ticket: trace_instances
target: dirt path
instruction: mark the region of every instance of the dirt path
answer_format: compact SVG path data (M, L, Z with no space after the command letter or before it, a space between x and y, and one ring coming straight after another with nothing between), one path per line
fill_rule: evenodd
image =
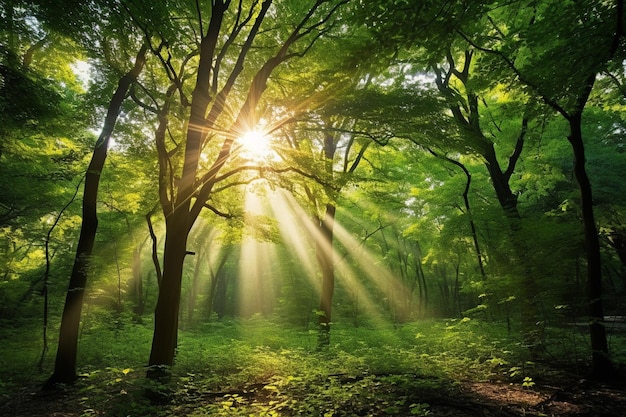
M519 386L503 383L468 382L462 384L461 391L474 401L488 408L492 409L493 415L512 416L572 416L581 417L585 416L612 417L626 416L626 393L623 388L605 386L584 381L568 386L536 386L531 389L526 389ZM499 410L501 415L494 411Z

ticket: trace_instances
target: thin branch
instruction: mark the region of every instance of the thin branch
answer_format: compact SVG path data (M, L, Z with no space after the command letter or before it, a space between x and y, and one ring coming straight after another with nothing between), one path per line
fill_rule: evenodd
M174 182L174 169L171 160L171 155L168 151L165 142L165 136L167 131L171 135L169 131L169 120L168 118L171 98L176 90L176 85L172 82L166 93L166 97L163 106L157 115L159 122L158 126L155 132L155 142L157 151L159 166L159 199L165 216L169 215L173 210ZM164 180L168 177L168 181Z
M473 47L483 52L498 56L513 72L522 82L536 91L541 97L543 101L558 112L565 118L569 120L571 116L569 114L564 108L559 105L557 101L543 93L539 86L528 79L524 75L515 65L513 61L500 51L495 50L481 46L476 43L461 31L456 31L460 36Z
M203 36L204 36L203 24L202 19L202 12L199 0L196 0L195 2L196 10L198 17L198 21L200 33L201 38Z
M471 122L471 117L466 117L461 110L461 104L466 113L469 112L468 104L462 97L459 91L450 86L451 75L455 75L465 86L468 76L469 66L464 66L463 71L458 71L455 66L455 61L449 49L446 55L449 67L445 74L443 69L434 65L431 67L435 73L435 81L438 89L448 103L448 105L455 119L463 126L470 126ZM466 59L466 65L468 64L468 60Z
M318 176L295 167L290 167L280 168L256 166L250 166L242 165L214 179L212 183L217 183L225 180L228 178L245 171L258 171L261 178L265 172L268 172L278 174L289 172L293 172L305 177L313 180L319 184L329 188L335 191L341 191L338 187L325 181Z
M483 96L481 100L489 116L491 123L496 130L500 133L502 133L502 130L500 126L496 121L486 100ZM495 137L494 133L491 135Z
M247 55L257 34L261 24L263 22L265 15L271 4L271 0L264 0L258 15L242 47L235 64L225 84L216 97L214 104L211 108L205 122L205 126L214 126L216 121L223 111L226 104L226 100L236 81L244 68L244 62ZM224 147L218 159L222 159Z
M134 84L133 87L131 87L129 95L132 100L136 104L140 107L149 112L155 114L159 112L159 109L155 107L149 105L145 103L138 98L136 94L136 89Z
M483 279L487 278L484 268L482 254L478 239L478 236L469 200L469 192L471 184L471 174L464 164L446 155L440 155L431 149L429 148L425 148L434 156L443 159L461 169L466 177L466 181L463 193L462 194L467 215L468 215L474 246L476 251L477 261Z
M255 8L258 4L258 0L255 0L251 6L248 14L242 22L239 21L243 11L243 0L240 0L238 5L237 14L232 30L220 51L216 57L213 72L211 87L211 92L215 95L217 94L218 80L221 64L227 52L241 32L241 31L249 22L253 17Z
M366 142L361 148L357 156L350 167L348 171L348 173L352 174L356 169L360 162L363 158L365 152L371 143L372 142Z
M606 75L607 75L615 84L619 92L626 98L626 87L620 81L616 76L609 71L606 71L602 73Z
M148 88L143 85L144 84L137 81L133 84L133 88L134 87L138 86L143 92L143 93L147 95L153 103L153 106L143 103L151 109L153 108L157 109L157 111L153 113L158 113L159 110L160 112L160 107L157 99L156 98ZM131 97L132 99L132 94Z
M210 210L216 214L217 215L226 219L232 219L236 217L237 216L227 213L225 213L219 210L213 206L205 202L204 207Z
M158 242L156 234L155 234L151 217L156 209L156 204L149 213L146 214L146 219L149 231L150 236L152 241L152 259L155 269L157 280L158 285L160 286L162 278L162 271L159 260L158 255Z
M392 132L374 132L352 129L347 129L330 127L326 130L331 130L336 132L345 133L349 134L356 135L369 139L376 143L380 145L386 145L389 141L391 139L398 136ZM318 129L308 128L302 130L320 130Z
M76 187L73 196L59 212L46 235L45 242L45 254L46 264L44 273L42 294L44 298L43 327L43 331L42 335L43 345L42 353L38 364L39 373L43 371L43 364L48 348L47 332L48 328L49 304L48 286L51 262L50 249L50 242L52 233L58 224L63 214L75 200L79 192L82 183L85 177L82 177Z

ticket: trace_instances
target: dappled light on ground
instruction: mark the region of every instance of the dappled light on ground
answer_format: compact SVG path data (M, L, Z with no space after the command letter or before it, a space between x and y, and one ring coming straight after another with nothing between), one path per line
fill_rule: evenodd
M515 340L507 338L505 325L494 323L488 326L470 321L425 321L381 328L359 328L337 324L333 345L325 351L315 349L316 335L305 329L289 327L257 316L249 320L223 320L207 323L199 330L180 332L180 350L170 383L158 387L164 398L154 404L142 394L150 382L145 380L144 358L149 347L150 327L130 325L121 333L102 327L86 332L80 343L90 365L82 370L77 386L51 392L39 392L40 376L33 377L31 368L23 369L25 361L16 363L3 362L3 369L12 374L3 376L0 415L19 417L85 416L90 415L149 416L324 416L348 417L356 415L379 416L504 417L541 416L619 416L626 407L626 394L621 385L601 385L574 375L537 364L519 376L511 376L510 368L524 365L524 355L508 351L506 344L515 346ZM24 347L23 355L36 357L36 348L27 343L27 334L9 338L0 349L13 350L18 346ZM103 357L102 339L116 357ZM524 384L531 377L534 385ZM415 338L419 334L431 336Z

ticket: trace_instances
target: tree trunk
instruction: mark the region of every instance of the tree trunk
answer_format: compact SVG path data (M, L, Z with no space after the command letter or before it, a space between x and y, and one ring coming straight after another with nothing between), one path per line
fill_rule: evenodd
M200 243L200 246L197 251L195 258L195 263L193 275L191 284L189 292L189 298L187 308L187 326L189 327L193 326L194 322L194 314L200 278L200 273L202 269L201 264L205 261L206 251L207 253L206 243Z
M144 246L147 240L147 239L136 246L133 252L132 275L131 294L133 301L133 314L137 323L141 323L145 310L145 302L143 286L143 271L141 255Z
M225 265L232 252L232 246L227 247L229 248L223 247L224 253L215 271L214 272L209 264L209 268L211 271L211 280L207 296L207 318L210 318L214 309L220 319L224 313L224 303L226 296L226 283L221 282L226 280L225 278ZM224 288L224 292L219 292L219 299L221 303L218 309L218 303L214 302L218 296L218 289Z
M173 365L177 343L180 298L184 261L190 229L195 219L190 213L191 201L199 162L197 157L207 133L195 127L206 125L205 118L210 99L207 84L209 79L212 38L207 37L202 38L199 68L192 96L191 110L186 136L182 175L174 195L167 198L169 191L166 179L161 179L159 192L161 204L166 223L162 276L155 311L154 330L147 377L158 378L166 375L160 367ZM158 132L162 136L167 128L167 106L163 106ZM214 13L209 31L219 30L221 15ZM169 160L169 154L158 145L160 156L160 165ZM172 88L168 93L174 93ZM157 144L161 141L157 137ZM220 14L224 11L220 8Z
M611 374L613 370L613 366L609 356L605 327L603 323L604 318L602 296L601 254L598 233L594 216L592 190L585 166L585 153L582 135L582 116L580 112L569 117L570 134L568 138L574 154L574 174L580 188L581 206L585 245L587 260L587 270L586 289L590 322L590 334L592 354L592 373L597 376L605 376Z
M188 234L188 210L176 210L166 219L166 232L163 265L163 276L155 310L155 323L149 366L172 365L174 359L177 340L179 307L184 260L186 253Z
M45 385L50 386L60 383L72 383L77 379L76 364L80 320L90 260L94 246L98 223L97 216L97 204L98 190L100 178L107 155L109 141L121 110L121 106L130 87L136 80L144 65L147 48L144 44L139 51L136 57L134 67L119 80L118 86L111 99L103 127L94 149L91 160L86 172L83 199L82 221L80 234L61 321L59 340L54 372Z
M525 118L516 146L516 151L510 159L513 165L509 165L506 172L503 172L498 163L493 143L487 152L483 155L487 161L486 165L500 205L503 210L508 221L511 232L511 238L517 261L520 266L523 277L521 281L522 309L521 313L522 331L524 342L529 349L533 357L539 356L542 350L543 340L543 328L538 325L540 318L537 296L537 284L528 258L529 250L526 242L521 239L520 232L522 227L517 198L510 188L509 180L514 167L514 163L521 152L527 124Z
M333 257L333 230L336 207L331 203L326 204L326 211L324 219L320 221L319 234L316 240L316 255L322 274L322 287L321 292L319 321L320 333L318 343L320 347L329 345L330 339L330 328L332 308L332 301L335 283Z
M218 319L222 319L227 313L228 278L227 273L225 268L218 270L214 277L215 285L211 287L212 291L209 299L211 303L209 310L209 316L214 311L217 315Z
M468 131L470 142L476 142L480 144L477 148L477 152L484 158L486 167L499 203L505 214L512 232L511 236L518 262L521 266L522 280L522 319L523 332L526 343L535 355L543 341L543 337L536 324L539 316L536 297L537 287L527 257L528 251L524 242L520 241L521 219L517 204L517 197L510 188L510 179L522 152L528 128L528 119L523 117L520 132L515 144L514 150L510 156L507 166L503 169L498 160L493 142L486 137L481 128L479 108L479 97L468 89L466 95L467 109L465 114L463 110L466 106L459 103L455 90L449 86L450 78L453 74L467 89L471 61L474 55L472 51L466 51L462 69L455 69L455 62L450 50L447 56L449 67L445 72L441 69L437 69L437 86L444 96L451 100L450 109L458 124Z
M486 166L500 205L503 209L510 220L519 220L520 216L517 206L517 198L510 188L509 179L511 178L503 172L498 162L493 144L490 144L487 151L482 154L486 161Z

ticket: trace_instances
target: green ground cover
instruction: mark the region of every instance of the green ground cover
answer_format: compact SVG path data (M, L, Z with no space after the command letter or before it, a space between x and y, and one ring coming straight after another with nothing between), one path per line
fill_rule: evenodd
M367 327L333 326L331 345L325 350L317 350L317 331L285 326L262 318L215 321L180 332L178 354L169 381L158 383L145 378L146 364L151 342L151 323L115 325L113 321L95 320L87 322L81 333L79 360L81 376L75 387L66 387L77 415L184 415L197 416L220 415L244 416L279 415L429 415L430 404L420 398L436 398L462 381L503 381L530 390L537 381L546 381L552 375L546 364L559 362L575 372L579 365L581 373L588 353L584 335L574 330L550 329L546 333L546 351L543 360L531 361L520 340L508 333L505 324L483 322L475 319L420 321L399 326ZM40 373L37 369L42 347L40 329L34 325L17 329L3 328L1 332L4 342L0 348L0 394L7 403L25 387L34 392L52 371L54 354L47 353ZM612 335L612 347L618 361L623 359L624 338Z

